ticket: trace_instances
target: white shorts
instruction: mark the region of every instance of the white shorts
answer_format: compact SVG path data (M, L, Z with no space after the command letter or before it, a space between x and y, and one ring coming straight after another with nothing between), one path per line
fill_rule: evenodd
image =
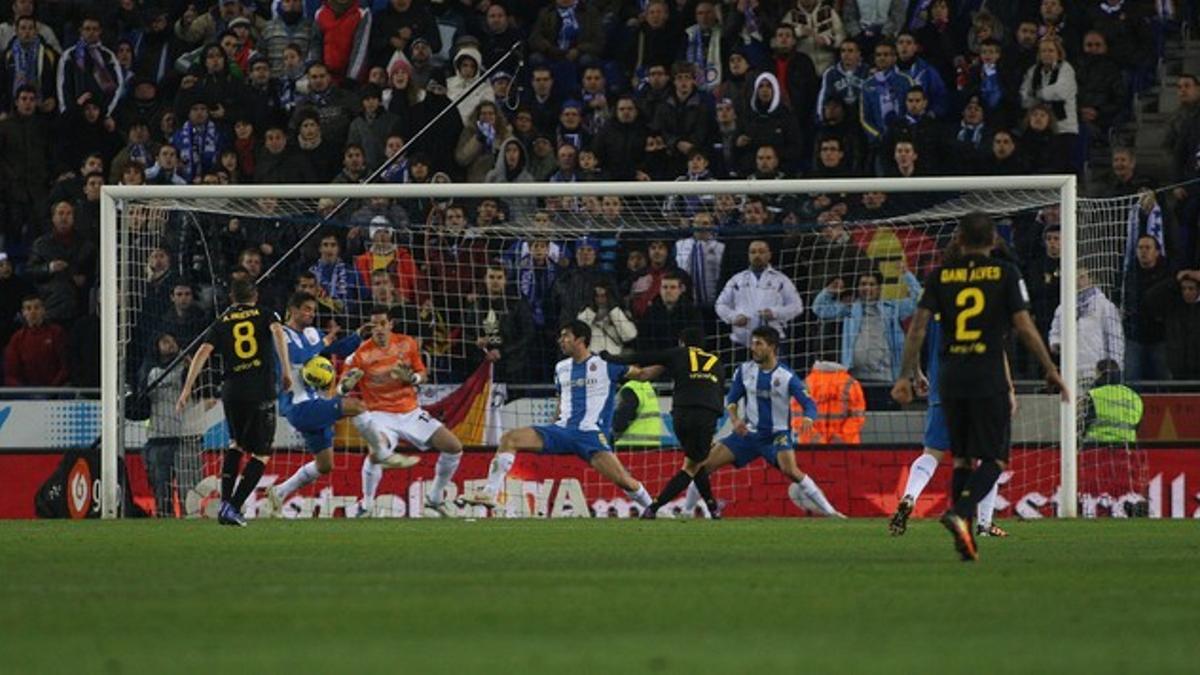
M429 449L429 439L444 425L419 407L407 413L398 413L383 411L368 411L352 418L355 427L370 445L373 433L382 440L382 447L372 447L372 453L381 458L393 454L399 441L406 441L420 450Z

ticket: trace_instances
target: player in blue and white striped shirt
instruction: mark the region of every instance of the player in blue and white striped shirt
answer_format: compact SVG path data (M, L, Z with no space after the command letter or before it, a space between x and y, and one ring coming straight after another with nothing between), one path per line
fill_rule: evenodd
M343 396L340 392L331 396L328 391L319 391L307 383L302 376L302 369L309 360L318 355L348 356L362 343L361 336L355 332L338 339L335 334L324 334L313 325L318 303L315 296L301 291L293 294L288 301L288 318L284 328L288 354L288 367L291 375L292 387L280 393L278 403L280 413L302 435L307 450L314 455L313 459L302 466L287 480L279 485L268 488L267 495L274 515L281 516L284 501L295 491L329 473L333 468L334 424L342 417L352 417L366 411L361 401ZM351 388L359 375L347 376Z
M574 454L587 462L602 475L624 490L629 498L644 509L651 503L651 497L643 485L631 476L614 453L609 442L610 426L616 393L623 378L644 379L655 372L609 362L589 351L591 328L583 321L573 320L560 330L559 345L566 358L556 364L555 382L558 393L557 419L553 424L524 427L504 432L489 471L486 486L462 501L495 509L507 474L513 465L517 449L550 454Z
M927 392L928 400L923 443L924 449L921 455L911 463L903 495L889 522L889 531L894 536L902 535L906 532L908 520L914 510L916 502L933 476L946 453L950 451L949 433L939 391L939 366L941 335L940 316L935 316L929 325L925 346L927 351L927 373L913 383L918 392ZM978 504L976 516L976 536L995 537L1007 537L1008 533L992 521L999 484L998 480L989 492ZM970 471L973 464L966 458L955 458L955 471ZM1014 416L1016 411L1016 400L1010 372L1008 372L1010 404ZM1004 362L1008 370L1007 355Z
M798 507L828 516L845 517L836 510L813 480L797 467L795 455L796 441L791 431L790 418L790 403L793 398L804 407L804 431L810 430L817 412L816 405L808 395L803 378L777 360L779 334L772 326L762 326L752 330L750 348L752 359L740 365L735 372L726 402L734 433L718 439L703 466L709 474L730 463L740 468L761 457L794 481L787 493ZM743 415L739 415L738 402L744 400ZM689 502L693 499L689 489Z

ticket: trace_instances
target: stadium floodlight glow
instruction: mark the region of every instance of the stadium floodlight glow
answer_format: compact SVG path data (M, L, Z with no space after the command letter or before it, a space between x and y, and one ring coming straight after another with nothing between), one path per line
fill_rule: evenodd
M1112 285L1125 242L1080 232L1078 215L1085 211L1106 228L1123 236L1128 218L1127 201L1078 200L1075 176L999 176L792 180L742 180L699 182L607 182L545 183L159 186L104 186L101 195L102 428L101 514L105 519L119 516L118 459L126 448L125 395L129 390L129 346L141 307L144 279L138 278L144 256L174 228L196 227L199 219L239 217L246 223L264 215L264 203L270 201L270 217L292 219L310 226L322 222L322 210L337 200L382 198L443 203L450 200L583 200L616 195L623 199L631 234L658 232L679 237L681 212L668 213L670 197L710 201L725 195L740 200L755 194L774 199L803 199L815 194L864 193L950 195L942 200L925 200L910 213L892 213L873 222L872 227L896 225L927 229L931 243L941 240L958 215L979 209L1000 217L1054 205L1061 206L1062 247L1060 301L1063 307L1075 306L1077 262L1085 244L1105 259L1099 267L1114 277L1100 281ZM1045 431L1057 427L1059 449L1056 472L1061 482L1057 514L1066 517L1077 516L1078 402L1082 393L1077 383L1070 401L1059 403L1056 423L1041 419ZM1079 383L1079 365L1072 345L1077 344L1076 314L1063 311L1061 371L1067 382ZM558 209L553 233L559 240L593 232L595 227L575 201L573 206ZM484 235L497 241L529 234L527 224L515 220ZM199 258L207 257L210 272L215 269L208 249ZM808 372L808 363L795 363L795 370ZM812 294L803 294L806 308L811 306ZM346 225L348 212L332 225Z

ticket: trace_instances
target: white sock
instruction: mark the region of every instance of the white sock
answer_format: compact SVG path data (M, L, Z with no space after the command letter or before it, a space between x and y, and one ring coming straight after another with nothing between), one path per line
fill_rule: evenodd
M808 475L805 475L804 479L798 483L799 487L809 499L826 515L833 515L838 512L828 500L822 491Z
M625 494L633 501L641 507L646 508L651 504L652 499L643 484L639 484L639 488L635 491L625 490Z
M687 489L683 509L689 516L693 513L695 508L702 498L700 492L694 483L690 483Z
M383 468L371 462L371 457L367 455L364 459L361 473L362 477L362 505L369 511L373 511L376 493L383 476Z
M976 518L978 526L982 528L990 528L992 523L994 507L998 489L999 481L993 484L991 489L980 501L977 505L977 516Z
M489 493L494 496L498 496L503 491L505 478L515 462L515 453L497 453L490 465L487 480L487 489Z
M436 465L435 478L431 487L426 493L426 498L433 503L442 503L444 491L456 472L461 460L462 454L458 453L453 454L442 452L439 456Z
M277 494L281 499L285 499L291 494L297 490L316 481L321 475L317 468L315 461L310 461L301 467L288 479L283 483L275 488Z
M938 460L928 453L923 453L911 464L904 495L912 497L914 501L919 497L935 473L938 465Z

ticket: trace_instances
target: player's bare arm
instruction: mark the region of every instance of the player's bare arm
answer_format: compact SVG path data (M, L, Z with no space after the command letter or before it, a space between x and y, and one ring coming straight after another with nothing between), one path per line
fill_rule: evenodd
M891 394L893 399L902 404L910 403L913 399L914 380L920 375L920 349L924 343L928 328L928 324L932 314L928 309L918 308L913 316L905 342L904 346L900 376L894 385Z
M1022 310L1013 314L1012 318L1013 326L1021 340L1028 350L1033 353L1046 373L1046 381L1050 386L1060 389L1062 401L1070 401L1070 390L1052 360L1050 355L1028 311Z
M626 374L626 378L631 380L650 381L657 379L664 373L665 369L662 365L654 365L650 366L630 366Z
M213 344L207 343L201 344L191 362L179 397L176 404L176 412L182 412L191 394L191 391L196 381L214 350Z
M293 385L289 368L285 365L289 363L287 341L286 336L282 325L277 322L271 323L271 330L276 354L277 362L282 365L280 369L282 376L282 387L284 391L290 390Z
M738 436L744 436L748 434L749 430L744 420L740 417L737 402L727 404L726 409L734 431Z

